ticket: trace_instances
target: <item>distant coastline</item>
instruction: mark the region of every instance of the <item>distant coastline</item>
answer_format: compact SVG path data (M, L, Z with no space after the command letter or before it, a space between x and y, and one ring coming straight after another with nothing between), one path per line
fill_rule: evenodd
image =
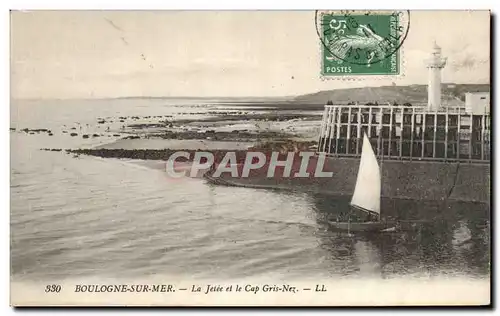
M230 104L233 105L253 105L277 103L292 106L297 104L310 105L324 105L328 101L335 103L342 104L350 102L374 102L385 103L389 102L406 103L427 103L427 84L416 84L400 86L396 85L386 86L354 88L325 90L312 93L293 96L264 97L252 96L243 96L239 97L227 96L212 96L208 97L186 96L132 96L89 98L11 98L11 100L24 100L28 101L43 100L59 100L63 101L80 100L142 100L195 101L205 103ZM491 90L491 84L466 84L442 83L443 98L443 102L460 102L464 100L464 96L466 92L487 92Z

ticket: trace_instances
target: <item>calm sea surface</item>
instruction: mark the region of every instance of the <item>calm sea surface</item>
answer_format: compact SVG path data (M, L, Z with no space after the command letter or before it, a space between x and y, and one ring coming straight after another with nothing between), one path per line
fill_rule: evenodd
M437 212L433 224L410 233L387 234L369 237L351 237L328 230L324 220L326 216L346 207L349 197L340 198L240 188L219 187L207 184L203 179L169 179L163 171L149 168L132 161L81 156L77 157L60 152L39 151L40 148L88 148L114 141L117 137L81 138L81 133L103 132L104 127L97 125L97 118L126 116L171 115L181 111L203 113L207 107L175 107L163 100L120 100L60 101L13 101L11 109L11 128L50 128L54 135L11 132L11 271L13 280L52 280L73 277L136 277L156 275L170 275L193 278L238 278L276 276L285 279L330 279L367 277L380 278L459 275L474 278L488 278L490 269L489 205L472 204L433 205L428 203L406 202L397 212ZM61 132L72 127L80 134L77 138ZM384 201L384 205L395 205L390 201ZM119 129L121 123L117 121L114 128Z

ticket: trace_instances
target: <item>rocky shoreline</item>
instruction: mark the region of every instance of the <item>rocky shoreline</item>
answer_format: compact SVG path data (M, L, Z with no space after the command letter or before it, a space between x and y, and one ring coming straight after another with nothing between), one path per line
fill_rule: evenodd
M165 162L175 153L182 151L189 153L189 158L182 157L176 158L176 162L190 164L194 159L196 152L208 152L214 155L214 166L218 165L229 151L236 155L236 163L241 165L245 160L248 152L260 152L269 158L274 151L279 153L278 160L286 160L288 152L315 152L317 148L317 137L321 123L323 108L314 109L307 107L289 109L284 106L272 109L257 105L250 108L240 108L236 106L231 110L226 108L219 111L211 110L200 113L191 110L173 115L118 116L97 117L94 124L85 124L81 122L61 126L59 130L53 128L55 136L82 138L90 141L91 148L61 148L55 147L43 148L39 150L70 155L73 159L83 155L111 159L121 159L132 160L147 167L160 170L165 168ZM104 142L99 139L105 137L112 137L113 142ZM34 130L27 129L29 133L43 133L44 130ZM13 128L10 132L21 132Z
M97 117L94 124L76 122L72 125L62 125L59 129L37 128L25 127L21 128L11 127L9 132L33 135L45 133L49 136L59 135L63 136L87 138L111 137L123 139L171 139L231 141L231 142L248 141L258 142L272 140L286 140L304 137L304 133L296 130L295 126L307 126L311 129L315 128L321 118L322 112L314 107L303 106L300 112L297 107L292 110L278 106L273 107L269 104L246 104L236 105L231 107L217 110L206 110L202 112L185 111L167 115L138 115ZM311 138L316 133L309 131L307 137ZM249 108L239 108L239 106L245 107L252 106Z
M148 160L156 160L167 161L171 155L182 150L191 154L189 159L182 157L175 159L178 161L192 161L196 152L210 152L214 155L216 163L220 162L227 152L235 152L238 163L244 162L247 152L260 152L268 155L273 152L280 152L280 158L284 158L288 152L310 151L314 151L317 142L313 141L274 141L259 144L251 147L246 150L206 150L200 149L196 150L190 149L115 149L103 148L81 149L44 148L39 150L47 151L63 152L76 155L85 155L106 158L131 159Z

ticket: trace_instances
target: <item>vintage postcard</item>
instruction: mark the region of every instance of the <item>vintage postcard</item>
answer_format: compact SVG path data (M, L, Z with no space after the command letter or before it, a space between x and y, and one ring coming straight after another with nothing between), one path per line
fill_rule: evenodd
M10 222L11 306L449 306L462 305L483 306L491 304L491 190L490 11L325 10L321 11L11 11Z

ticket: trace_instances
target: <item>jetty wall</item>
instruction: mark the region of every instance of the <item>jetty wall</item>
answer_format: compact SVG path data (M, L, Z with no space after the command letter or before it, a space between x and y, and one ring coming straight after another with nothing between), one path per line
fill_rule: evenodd
M490 164L477 164L450 162L385 161L381 164L382 184L382 197L421 200L451 200L473 202L490 203ZM258 188L281 189L333 195L351 195L354 189L359 165L359 159L353 158L326 157L323 171L331 171L334 176L326 178L307 177L309 178L267 177L264 172L251 174L248 178L234 177L227 173L223 173L219 178L211 178L208 174L208 179L213 182L225 185ZM294 165L293 171L298 171L298 163Z

